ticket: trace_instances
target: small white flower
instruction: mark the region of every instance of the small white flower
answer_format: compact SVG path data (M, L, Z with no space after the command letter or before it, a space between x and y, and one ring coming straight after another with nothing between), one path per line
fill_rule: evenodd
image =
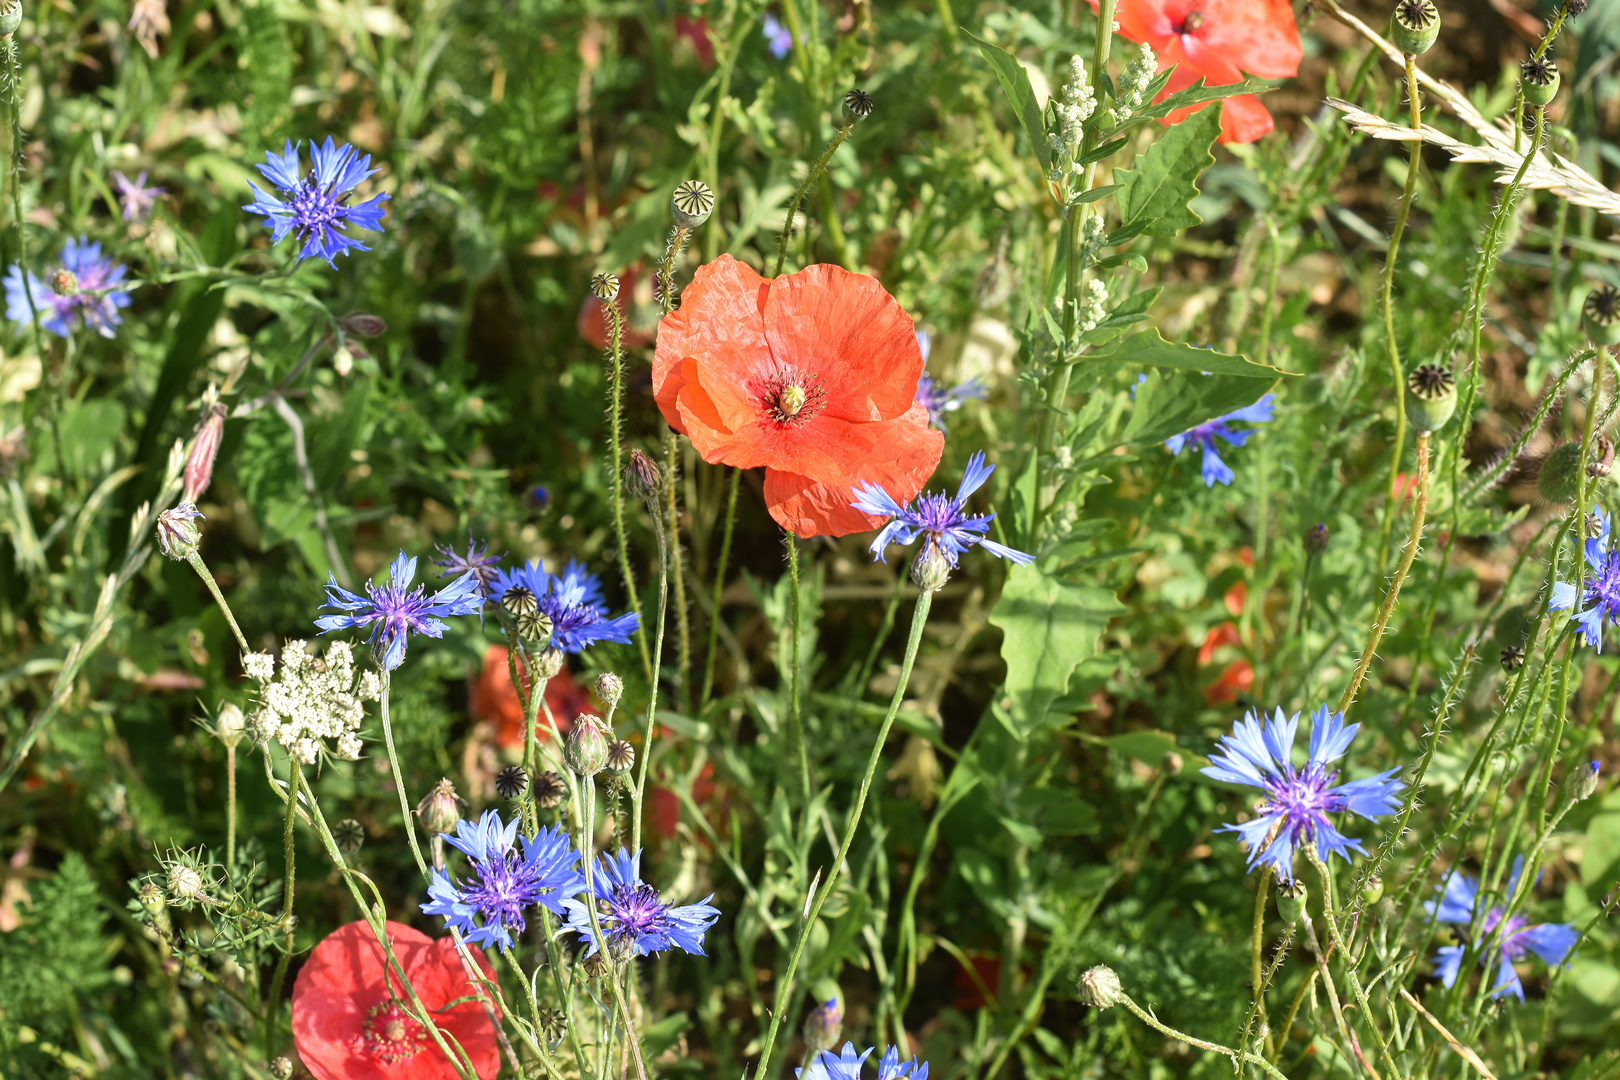
M268 653L246 653L242 659L243 667L246 674L251 678L260 683L268 683L274 675L274 658Z

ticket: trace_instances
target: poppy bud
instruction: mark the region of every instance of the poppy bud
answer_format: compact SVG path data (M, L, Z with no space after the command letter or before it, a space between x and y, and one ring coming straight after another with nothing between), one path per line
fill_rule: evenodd
M1369 905L1375 904L1382 898L1384 890L1384 884L1381 876L1375 873L1368 877L1361 887L1361 895L1364 902Z
M607 762L609 748L608 739L593 717L586 714L577 718L568 734L565 745L565 761L570 770L582 777L591 777L602 771Z
M1500 653L1500 663L1504 670L1510 672L1518 670L1525 663L1526 653L1525 648L1518 646L1510 646L1502 649Z
M1538 107L1546 107L1556 96L1561 83L1561 76L1556 66L1545 54L1525 61L1521 65L1521 85L1526 103Z
M215 721L214 728L215 734L226 747L234 747L241 741L246 728L245 716L242 711L236 704L227 702L220 709Z
M79 282L74 272L64 267L58 269L52 277L51 286L54 293L58 296L69 297L75 296L79 291Z
M548 647L537 655L534 660L534 671L537 677L544 680L548 680L556 676L563 669L565 656L561 650Z
M854 89L847 93L843 100L843 111L846 125L852 126L869 117L873 111L875 106L872 98L865 91L858 89Z
M1603 284L1589 291L1582 308L1582 327L1593 344L1601 346L1620 344L1620 290L1609 284Z
M698 179L686 180L675 188L672 199L672 212L677 225L689 229L702 225L711 214L715 201L714 194L707 184Z
M1536 467L1536 493L1546 502L1554 504L1567 503L1577 495L1579 482L1578 477L1580 453L1579 442L1570 441L1556 446L1545 455Z
M1444 426L1454 412L1456 405L1455 381L1450 371L1437 365L1425 364L1413 369L1407 380L1407 392L1406 409L1416 431L1423 433L1432 432Z
M521 796L528 786L528 775L521 766L513 765L502 768L496 775L494 783L497 794L504 799L512 800Z
M1416 56L1426 52L1436 42L1440 28L1440 15L1432 0L1398 0L1391 18L1390 35L1392 42L1407 56Z
M1572 800L1576 802L1582 801L1594 795L1601 785L1601 762L1594 760L1587 765L1577 770L1574 776L1570 779Z
M278 1056L270 1063L270 1071L277 1080L289 1080L293 1072L293 1063L286 1056Z
M559 773L546 771L539 774L534 781L534 798L537 805L544 809L552 809L559 805L567 793L566 781Z
M222 440L222 433L227 414L227 408L216 401L206 411L188 453L183 471L184 483L182 502L193 504L209 486L216 456Z
M1330 537L1329 527L1324 523L1318 523L1307 532L1304 543L1309 556L1320 556L1327 548Z
M595 297L604 303L614 301L618 295L620 284L618 276L603 272L595 275L590 279L589 289Z
M448 778L442 778L417 805L416 812L424 827L432 833L447 833L454 829L459 815L459 807L464 802L458 796L452 783Z
M161 549L166 556L177 561L188 559L196 554L201 537L200 530L194 520L203 516L189 503L182 503L159 514L157 525L158 538Z
M633 746L627 740L616 739L608 743L604 763L605 771L612 774L623 774L628 772L633 766L635 759L635 752Z
M952 569L950 562L944 551L930 542L917 557L913 564L911 575L913 582L924 592L938 592L946 583Z
M624 685L620 677L610 672L604 672L597 677L594 688L599 699L605 704L611 706L616 705L623 695Z
M1082 1003L1100 1009L1106 1009L1121 1003L1125 996L1118 976L1112 969L1104 965L1098 965L1087 970L1079 978L1079 995Z
M353 311L340 318L339 323L345 333L364 338L376 337L386 332L387 324L380 316L362 311Z
M1296 879L1277 892L1277 909L1279 915L1287 925L1291 926L1298 922L1304 911L1308 895L1308 889L1302 881Z
M362 848L365 838L365 831L363 826L358 820L350 818L339 821L333 829L333 837L337 847L344 854L353 855Z
M663 477L660 467L647 455L638 449L632 449L623 471L623 482L626 490L634 496L641 499L652 510L657 496L662 490Z
M8 37L16 32L20 25L22 17L22 5L20 0L14 0L0 8L0 38Z

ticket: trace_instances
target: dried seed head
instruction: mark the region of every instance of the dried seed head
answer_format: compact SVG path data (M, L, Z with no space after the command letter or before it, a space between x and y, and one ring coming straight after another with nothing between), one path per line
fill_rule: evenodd
M365 829L358 820L350 818L339 821L333 828L333 838L339 850L345 854L353 855L361 849L365 840Z
M201 537L200 528L195 522L203 516L192 504L182 503L163 512L158 518L157 530L160 547L166 556L177 561L188 559L197 552Z
M678 225L690 229L702 225L711 214L715 203L714 194L707 184L699 180L694 179L685 181L676 187L672 199L673 216Z
M875 105L872 98L865 92L859 89L854 89L845 95L843 102L843 110L846 123L851 126L860 122L870 116L874 109Z
M528 774L520 765L510 765L501 769L496 775L494 784L497 794L504 799L512 800L521 796L528 786Z
M1620 290L1609 284L1603 284L1589 291L1582 308L1582 325L1589 338L1594 344L1602 346L1620 344Z
M634 764L635 758L635 752L633 746L627 741L620 739L616 739L608 743L605 760L605 771L614 774L623 774L628 772Z
M284 1056L278 1056L270 1063L270 1071L277 1080L288 1080L292 1075L294 1067L292 1061Z
M1100 1009L1107 1009L1119 1004L1124 1000L1123 988L1117 975L1112 969L1104 965L1098 965L1087 970L1079 978L1079 995L1082 1003Z
M1405 54L1415 56L1425 52L1436 42L1440 28L1440 17L1439 12L1432 0L1398 0L1392 15L1390 33L1392 42Z
M1565 0L1563 7L1569 18L1575 18L1582 14L1587 9L1589 0Z
M595 275L590 279L589 287L593 295L599 300L605 303L615 300L618 296L620 285L618 277L612 274L603 272Z
M1511 672L1521 668L1525 661L1526 653L1525 648L1518 646L1509 646L1502 649L1500 653L1500 662L1504 670Z
M599 951L586 958L583 963L584 973L590 978L599 979L607 976L611 971L611 965L605 953Z
M559 805L567 795L566 781L560 774L550 771L543 771L535 778L533 795L537 806L546 809L552 809Z
M458 796L452 783L448 778L442 778L417 805L416 812L424 827L433 833L447 833L454 829L459 816L459 808L465 803Z
M551 1048L556 1049L560 1044L566 1034L567 1028L566 1015L562 1010L542 1007L538 1012L537 1019L542 1032Z

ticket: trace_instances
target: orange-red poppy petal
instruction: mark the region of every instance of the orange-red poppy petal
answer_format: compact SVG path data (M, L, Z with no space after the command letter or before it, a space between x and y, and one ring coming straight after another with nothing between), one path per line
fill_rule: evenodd
M749 267L726 254L698 268L682 295L682 306L659 323L653 369L654 395L668 423L679 432L686 432L675 401L682 382L690 381L695 370L682 362L690 357L725 368L746 370L770 353L764 337L764 322L760 312L762 294L771 284ZM679 368L675 386L669 381Z
M1243 71L1267 78L1283 78L1296 76L1303 53L1290 0L1194 0L1206 19L1196 35L1211 51L1220 53Z
M882 429L871 433L884 451L879 454L867 453L853 445L835 453L838 472L826 468L815 476L777 468L767 469L764 494L768 509L780 526L803 536L823 535L840 536L877 528L883 520L852 509L853 489L861 481L877 484L902 503L917 495L937 467L943 448L944 434L928 426L926 409L916 405L903 419L867 425L847 425L847 430Z

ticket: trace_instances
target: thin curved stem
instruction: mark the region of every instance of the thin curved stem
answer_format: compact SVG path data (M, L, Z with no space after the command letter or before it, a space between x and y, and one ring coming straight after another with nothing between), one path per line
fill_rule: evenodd
M380 714L385 738L385 746L397 791L411 850L420 872L425 880L429 875L427 865L422 853L416 833L414 819L407 793L402 770L395 746L390 716L391 672L383 669L381 676Z
M219 587L213 575L197 551L193 551L187 557L188 562L206 585L225 618L244 655L251 651L249 645Z
M643 808L646 782L653 750L654 738L657 730L656 719L660 683L656 677L651 681L645 718L643 743L632 798L631 851L639 851L641 847ZM658 622L655 634L654 658L655 670L661 665L666 631L671 559L669 553L670 543L659 515L655 513L653 517L660 558Z
M812 787L807 744L804 732L800 705L801 699L801 627L800 579L796 535L790 531L785 534L790 578L790 671L789 728L798 752L802 795L807 809L810 802Z
M629 555L628 539L624 516L621 433L624 384L622 347L623 319L616 297L602 304L609 316L610 340L608 353L610 398L609 403L610 469L606 484L611 492L614 527L619 563L632 612L641 617L641 604ZM648 648L645 627L640 627L636 636L645 675L650 683L657 678Z
M1151 1028L1169 1037L1210 1052L1219 1053L1239 1062L1257 1065L1270 1076L1280 1080L1287 1080L1286 1076L1262 1056L1246 1050L1235 1049L1203 1040L1179 1031L1164 1024L1123 992L1120 996L1120 1003Z
M235 842L236 836L236 745L226 745L227 801L227 868L234 867Z
M825 171L833 155L853 130L853 123L846 122L837 131L824 151L813 164L788 205L783 226L779 238L778 249L772 276L780 276L784 266L794 221L799 207L812 185L816 183Z
M284 857L285 863L282 919L286 926L286 943L276 963L265 1005L266 1028L265 1047L266 1061L275 1057L281 992L294 947L295 926L293 916L296 865L295 826L297 815L297 792L301 785L301 770L297 761L289 756L289 767L292 774L291 795L286 808L284 832Z
M715 573L704 677L698 703L699 713L708 705L713 688L719 634L721 606L727 566L733 537L740 478L742 470L733 468L731 472L727 505L719 557Z
M665 542L661 547L661 556L668 567L661 567L661 589L673 581L678 649L678 670L679 704L683 713L691 712L691 647L687 596L679 539L679 511L677 494L678 462L678 446L676 434L672 430L665 433L665 511L668 520L665 524Z

